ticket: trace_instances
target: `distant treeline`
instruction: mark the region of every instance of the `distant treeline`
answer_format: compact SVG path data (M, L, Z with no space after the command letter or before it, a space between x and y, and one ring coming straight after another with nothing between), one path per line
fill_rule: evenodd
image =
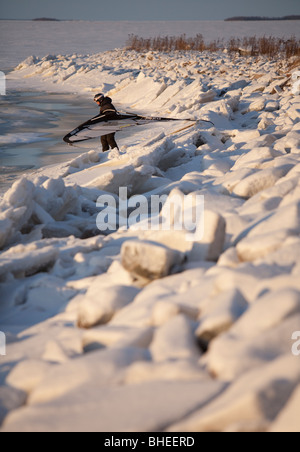
M300 20L300 15L288 15L290 16L286 16L278 18L265 17L257 16L252 16L248 17L242 16L230 17L232 18L225 19L225 21L272 21L291 20Z
M44 17L40 18L36 18L32 20L34 21L59 21L58 19L52 18L47 18Z

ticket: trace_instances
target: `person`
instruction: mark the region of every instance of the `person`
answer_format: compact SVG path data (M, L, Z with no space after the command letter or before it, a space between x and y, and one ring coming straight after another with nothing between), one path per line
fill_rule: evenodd
M112 99L103 95L105 94L100 93L95 95L94 100L100 108L100 115L105 115L109 119L113 119L117 116L117 111L112 103ZM117 148L119 151L119 148L115 139L115 133L110 133L112 134L105 135L101 137L101 141L103 152L107 152L110 148L113 149Z

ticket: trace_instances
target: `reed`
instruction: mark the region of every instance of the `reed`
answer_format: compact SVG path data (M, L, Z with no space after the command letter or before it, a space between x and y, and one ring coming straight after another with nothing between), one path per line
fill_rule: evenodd
M300 40L293 36L288 39L279 38L271 36L238 38L233 37L227 42L221 39L206 43L202 34L198 34L194 37L188 37L184 34L179 36L160 36L152 38L144 38L137 35L131 34L128 38L126 45L127 50L134 50L138 52L156 51L160 52L183 51L213 52L218 51L226 51L232 54L237 53L242 56L255 56L264 55L270 58L289 58L295 56L300 56Z

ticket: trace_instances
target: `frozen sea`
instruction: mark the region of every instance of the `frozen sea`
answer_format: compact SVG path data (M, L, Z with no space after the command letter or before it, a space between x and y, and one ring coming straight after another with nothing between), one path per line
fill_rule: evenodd
M18 21L0 21L0 70L6 70L16 65L30 55L43 56L47 54L68 54L72 53L91 54L124 47L129 34L135 34L145 37L186 34L191 37L199 33L203 34L205 40L209 41L219 38L228 39L233 36L237 37L270 35L278 37L289 37L293 35L300 37L299 21L236 22L214 21L201 21L148 21L140 22L136 21L108 22L72 21L50 22Z
M0 96L0 197L22 174L30 173L34 170L42 167L63 162L77 156L83 152L82 148L69 147L62 141L62 137L84 119L96 115L98 111L91 99L77 98L70 94L52 93L29 91L9 90L6 96Z

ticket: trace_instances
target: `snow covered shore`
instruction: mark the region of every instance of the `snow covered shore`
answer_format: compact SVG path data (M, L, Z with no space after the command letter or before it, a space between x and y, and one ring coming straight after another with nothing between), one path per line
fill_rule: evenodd
M109 92L114 102L131 111L181 118L183 123L154 124L129 137L118 137L121 153L101 154L97 148L68 163L47 168L17 182L0 202L0 330L6 334L6 356L0 356L0 421L5 431L299 431L300 339L300 97L291 74L300 69L299 62L268 61L261 58L234 58L222 53L139 54L118 50L97 55L48 56L42 59L31 57L21 64L9 77L17 85L89 95L101 91ZM204 232L200 241L186 241L186 230L145 230L135 225L122 227L112 234L99 234L97 219L105 207L96 203L100 196L111 196L115 201L114 215L125 225L119 197L119 187L127 187L130 207L137 206L141 195L148 201L155 195L182 198L189 194L204 196ZM215 126L200 122L190 128L185 118L210 120Z

